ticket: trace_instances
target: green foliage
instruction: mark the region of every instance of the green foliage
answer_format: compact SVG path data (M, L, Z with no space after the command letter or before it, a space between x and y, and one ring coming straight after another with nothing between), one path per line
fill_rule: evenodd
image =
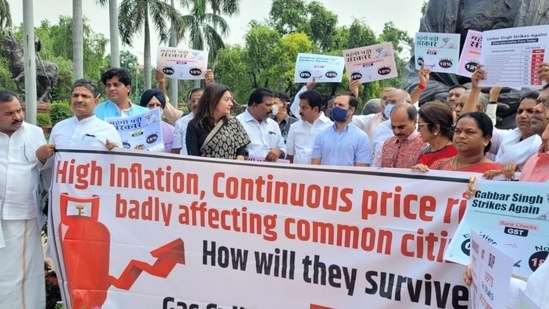
M37 116L36 122L37 126L41 127L45 127L53 125L52 124L51 118L49 114L42 113L38 113Z
M61 121L70 117L74 114L73 113L70 106L70 102L67 100L62 100L60 101L56 101L52 103L51 104L48 113L49 111L49 117L50 115L52 125L54 125Z

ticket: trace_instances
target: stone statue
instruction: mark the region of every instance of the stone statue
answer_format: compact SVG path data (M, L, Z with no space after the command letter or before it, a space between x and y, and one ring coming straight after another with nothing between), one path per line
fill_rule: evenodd
M22 87L22 82L24 86L24 52L22 47L15 37L10 34L8 34L1 39L9 61L9 69L12 75L12 78L20 93L24 93L24 87ZM39 98L38 101L50 102L52 87L58 77L58 67L55 63L47 61L42 61L37 53L36 61L37 75L37 82L44 91ZM34 42L38 52L40 48L40 42Z
M469 29L481 31L506 28L549 24L549 1L544 0L430 0L420 25L419 32L452 33L461 33L461 49ZM470 82L469 78L452 74L440 73L431 73L431 77L426 90L422 94L419 104L438 98L445 98L449 87L456 84L466 84ZM510 105L508 110L498 110L498 117L507 118L514 114L518 106L518 100L522 94L531 90L527 89L519 91L503 88L499 101ZM413 55L407 64L402 84L404 89L410 92L414 90L418 82L418 72L415 68L415 59ZM483 89L486 94L490 89Z

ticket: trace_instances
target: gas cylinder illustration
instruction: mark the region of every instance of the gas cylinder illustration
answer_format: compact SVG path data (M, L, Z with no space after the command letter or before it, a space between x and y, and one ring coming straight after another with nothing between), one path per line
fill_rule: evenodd
M98 219L100 200L97 195L90 198L83 198L73 197L66 194L60 194L61 214L61 225L59 225L59 233L61 237L61 246L63 253L70 299L73 308L86 308L101 307L107 298L107 291L110 285L109 278L110 232Z

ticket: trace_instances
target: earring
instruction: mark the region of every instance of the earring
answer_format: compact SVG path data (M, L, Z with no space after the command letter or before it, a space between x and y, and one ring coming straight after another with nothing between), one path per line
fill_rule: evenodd
M438 134L438 132L435 132L434 135L437 136Z

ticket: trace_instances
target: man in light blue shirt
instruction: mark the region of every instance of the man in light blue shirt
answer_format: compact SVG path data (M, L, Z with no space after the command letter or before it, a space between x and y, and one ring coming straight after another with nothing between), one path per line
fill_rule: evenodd
M96 106L94 110L94 113L99 119L104 120L111 117L123 117L136 116L148 111L148 109L132 103L129 99L129 94L131 90L131 75L126 69L118 68L111 68L103 73L101 76L101 81L105 86L105 90L109 100L103 102Z
M334 106L332 112L332 117L334 124L321 132L316 136L311 159L311 164L322 165L353 166L369 166L370 162L370 145L368 135L353 124L352 119L358 104L356 97L350 93L342 93L334 98Z

